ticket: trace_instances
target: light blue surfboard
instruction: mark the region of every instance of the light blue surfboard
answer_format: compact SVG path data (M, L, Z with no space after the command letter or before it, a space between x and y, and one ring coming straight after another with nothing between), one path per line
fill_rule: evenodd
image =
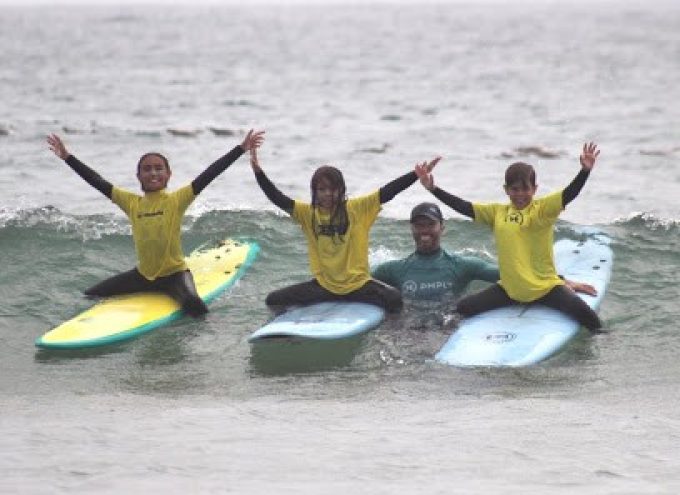
M487 312L463 320L455 332L436 355L435 359L442 363L458 366L502 366L517 367L535 364L555 354L579 332L579 325L576 321L556 310L536 304L507 307ZM597 296L578 294L593 309L597 310L605 294L610 277L613 263L613 253L609 245L611 239L602 233L591 234L581 241L563 239L554 244L554 254L558 273L571 280L591 284L597 289Z
M373 329L383 321L385 314L383 309L375 305L355 302L324 302L293 308L278 316L270 322L253 333L247 340L252 343L274 338L290 338L320 340L336 340L351 337Z

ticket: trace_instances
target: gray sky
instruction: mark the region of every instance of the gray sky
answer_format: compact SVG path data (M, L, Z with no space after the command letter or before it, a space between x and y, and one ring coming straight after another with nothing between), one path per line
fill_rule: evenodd
M512 3L538 4L583 3L610 3L614 5L629 4L645 4L668 1L666 0L618 0L248 0L246 6L253 3L278 5L307 3L316 5L346 3L362 4L373 3L405 3L409 4L430 3L499 3L503 4ZM243 0L0 0L0 5L35 5L54 6L74 4L89 5L123 5L158 4L172 5L183 4L231 4L244 5Z
M233 5L245 8L254 5L284 5L307 4L318 6L336 4L356 4L387 3L416 5L440 3L445 4L492 4L507 5L511 4L520 5L553 6L569 4L574 5L605 5L617 10L624 7L638 7L644 9L664 8L670 6L680 9L680 0L244 0L84 0L0 0L0 7L39 6L46 8L73 5L99 5L128 6L149 4L158 5L164 5L170 7L181 5Z

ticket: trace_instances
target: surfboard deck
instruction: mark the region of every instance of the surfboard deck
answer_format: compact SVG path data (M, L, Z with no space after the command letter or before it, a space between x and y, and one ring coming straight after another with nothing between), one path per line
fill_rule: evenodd
M576 321L556 310L537 304L508 307L490 311L462 320L458 328L434 358L441 363L458 366L504 366L515 367L532 365L551 357L564 347L578 332L580 327ZM563 239L554 244L554 254L558 273L572 280L591 284L597 289L597 296L578 294L592 309L598 309L608 286L613 263L613 253L609 245L611 239L602 233L590 234L581 241Z
M69 320L49 331L35 341L37 347L55 349L74 349L107 345L131 339L178 319L184 314L175 300L164 294L156 292L145 292L107 298ZM198 293L207 304L211 302L239 279L254 260L259 250L258 244L254 242L232 240L228 239L219 243L218 247L208 248L199 248L187 257L187 263L192 272Z
M275 318L270 322L254 332L248 339L251 344L276 338L288 338L320 340L328 341L348 338L366 332L379 325L384 320L385 310L375 305L356 302L324 302L292 308Z

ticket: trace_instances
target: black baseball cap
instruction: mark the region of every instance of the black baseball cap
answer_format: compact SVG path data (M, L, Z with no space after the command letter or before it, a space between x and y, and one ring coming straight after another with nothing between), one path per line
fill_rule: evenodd
M436 204L428 202L424 202L417 205L412 209L410 218L410 222L414 222L417 217L422 216L427 217L431 219L439 222L443 222L443 217L439 207Z

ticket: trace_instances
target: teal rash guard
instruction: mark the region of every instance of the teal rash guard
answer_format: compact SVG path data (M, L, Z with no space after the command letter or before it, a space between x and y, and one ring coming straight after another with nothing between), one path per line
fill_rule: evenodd
M441 249L437 252L432 254L420 254L415 252L403 259L388 261L377 266L372 273L373 277L400 290L405 300L436 302L445 302L457 300L471 281L478 280L494 283L499 280L499 272L496 265L475 257L455 255Z

